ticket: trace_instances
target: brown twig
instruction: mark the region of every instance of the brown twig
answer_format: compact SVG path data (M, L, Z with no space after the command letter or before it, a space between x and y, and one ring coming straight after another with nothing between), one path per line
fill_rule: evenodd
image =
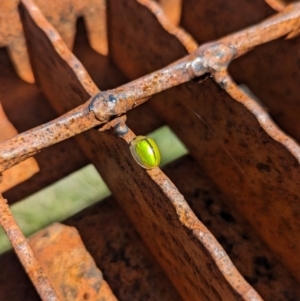
M35 154L42 149L80 133L98 125L105 124L113 117L123 114L148 100L152 95L189 81L194 78L205 74L218 72L226 68L231 61L259 45L281 37L287 36L299 32L300 22L300 2L288 5L283 11L264 21L249 28L227 36L217 41L200 46L195 52L168 66L134 81L115 89L98 93L83 105L48 123L21 134L0 144L0 172L5 170Z
M35 257L26 239L19 228L13 216L10 211L6 199L5 201L0 193L0 222L10 241L18 257L35 287L38 293L43 301L59 301L59 300L50 282L39 263Z

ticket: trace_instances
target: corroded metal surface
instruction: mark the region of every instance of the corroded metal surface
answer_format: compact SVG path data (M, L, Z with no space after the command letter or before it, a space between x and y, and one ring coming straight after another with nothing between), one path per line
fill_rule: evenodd
M95 261L97 267L101 269L103 276L119 300L126 301L138 300L169 301L178 301L182 300L152 256L140 237L124 213L112 197L95 205L68 219L65 223L71 226L76 227L86 248ZM38 301L40 300L14 254L12 251L1 255L0 260L1 271L0 276L0 300L21 301ZM57 249L62 249L61 252L65 254L64 248L67 247L65 241L58 246L59 240L52 239ZM74 263L76 259L73 255L64 261ZM58 267L60 272L67 265L62 261L62 267ZM32 236L36 243L31 244L34 250L37 243L35 236ZM46 250L41 254L44 260L48 259L45 255ZM56 277L51 269L49 277ZM85 265L85 261L81 261L77 266ZM44 247L47 235L42 238ZM52 252L50 258L54 257ZM16 282L18 285L14 286Z
M11 149L11 152L4 155L4 162L2 170L10 167L27 157L27 153L33 155L39 151L41 145L49 146L76 134L82 132L84 128L93 127L99 123L94 117L93 113L88 110L88 103L67 114L66 116L58 118L55 122L49 123L45 125L39 126L37 132L33 131L25 132L27 134L21 134L10 140L3 143L7 145L7 147ZM90 84L89 76L86 73L86 85ZM55 44L57 48L63 43L61 39ZM40 22L48 24L44 17L40 20ZM74 59L73 64L75 65L80 64L79 61ZM55 91L54 87L51 87L50 91ZM16 152L19 152L20 157L16 156ZM38 10L34 14L40 14ZM72 89L72 85L66 88ZM33 12L35 6L32 6ZM13 139L16 142L11 143ZM55 37L53 34L53 40ZM3 150L2 146L0 150Z
M245 83L259 98L266 106L272 117L281 128L300 142L300 126L299 122L300 106L299 96L300 90L299 86L300 70L298 62L300 58L299 50L300 44L300 37L290 41L274 41L265 45L261 45L246 55L233 62L230 67L230 71L234 79L239 83ZM182 26L188 30L197 40L200 43L219 38L234 31L241 29L265 18L271 15L272 11L265 2L260 0L252 1L209 1L187 0L183 4ZM285 1L267 1L270 2L279 2L283 3ZM226 2L226 9L223 8Z
M79 79L90 95L94 95L89 101L55 120L37 128L22 134L8 141L1 144L0 165L2 171L14 165L35 154L42 149L80 133L98 125L108 122L111 117L124 113L143 103L151 96L167 89L208 73L214 73L224 70L233 59L245 53L256 46L288 34L299 29L298 19L300 14L299 3L290 5L282 12L262 22L257 25L225 37L213 43L203 45L190 55L169 66L116 89L95 94L98 90L92 83L90 76L82 69L79 61L69 52L64 51L64 43L52 26L48 23L39 10L31 0L23 0L22 4L30 11L30 17L24 8L22 11L29 48L40 50L47 45L31 45L30 29L34 30L37 41L46 44L50 43L42 40L43 34L47 34L52 42L52 46L61 57L58 61L68 62L72 68L83 71L76 77L74 73L69 87L60 87L63 83L57 78L54 86L45 85L45 92L48 96L55 95L56 90L60 88L64 90L71 89ZM53 63L49 56L46 61L49 66L43 67L46 73ZM87 93L82 90L82 98L87 98ZM32 57L32 62L36 63L36 58ZM35 23L40 29L34 28ZM128 58L123 56L124 62Z
M86 249L76 229L72 227L68 227L61 224L54 224L40 231L30 238L30 245L33 250L43 269L48 276L61 301L85 300L106 301L117 301L117 300L107 283L103 278L102 272L97 267L93 259Z
M58 31L70 49L72 48L76 30L76 22L78 17L84 17L88 32L89 40L92 47L101 54L107 55L108 51L106 31L106 6L104 0L80 0L54 1L36 0L35 2L42 11L47 19ZM1 4L0 19L0 47L7 47L11 59L19 76L24 80L33 84L34 79L28 56L24 34L18 11L18 0L2 0Z
M0 49L0 97L5 113L18 132L23 132L29 129L54 119L57 115L37 86L28 84L19 79L13 68L5 49ZM4 193L5 198L7 198L11 204L49 185L63 177L80 168L87 164L88 162L84 155L76 144L74 140L70 139L48 148L34 157L38 164L40 171L29 179ZM59 165L59 169L52 168Z
M90 157L122 207L133 222L149 248L162 266L177 289L185 300L214 300L222 295L225 300L239 299L238 294L242 295L244 300L260 300L259 296L246 284L235 269L227 256L207 230L195 217L174 185L157 168L147 173L137 165L130 154L127 143L123 142L113 134L104 132L93 139L88 139L91 148ZM134 136L131 132L124 137L130 141ZM109 153L109 158L105 155Z
M158 169L145 171L135 164L128 151L128 143L135 137L131 131L121 139L108 130L117 119L110 119L122 114L148 100L153 95L159 93L152 104L176 130L206 172L228 198L228 202L244 215L278 257L299 279L300 275L295 267L298 259L290 259L298 253L299 239L294 237L299 231L297 223L299 209L298 200L299 146L279 130L260 106L248 95L239 90L227 73L226 68L231 61L259 45L281 37L294 37L299 31L300 3L292 4L282 9L280 13L259 24L200 47L187 56L183 46L191 52L197 46L185 33L167 22L158 7L152 1L142 1L150 8L162 25L158 23L148 9L132 1L109 2L109 31L113 59L129 77L135 78L160 68L164 68L118 88L99 93L98 89L80 63L68 50L54 29L31 0L23 0L20 9L35 74L40 86L59 114L67 113L53 121L20 135L0 145L0 172L35 154L44 148L99 125L104 125L105 133L91 130L81 135L78 140L87 155L101 173L119 202L142 235L149 248L166 272L174 285L185 300L213 300L217 298L227 300L261 300L258 294L241 276L214 237L196 217L172 182ZM72 10L64 25L67 29L73 26L74 16ZM194 78L204 80L210 74L219 85L211 79L198 83L189 81ZM179 57L184 57L170 66L164 67ZM133 27L126 27L128 15ZM161 92L174 86L179 86L166 92ZM200 130L197 136L191 129ZM65 8L63 3L59 8L63 12ZM145 47L145 38L151 40ZM186 100L185 104L180 104L180 99ZM168 35L164 29L170 32L173 36ZM212 99L208 103L202 99ZM269 209L269 199L273 203Z
M185 0L183 3L181 20L181 24L200 44L220 38L231 33L252 25L265 19L266 18L271 16L274 12L263 0L246 1L229 1L215 0L210 3L204 0Z
M253 100L239 90L229 81L220 81L220 85L226 88L238 101L234 100L210 78L200 84L193 82L172 89L158 95L153 100L153 105L178 134L207 174L228 197L228 202L244 215L259 234L285 266L291 270L295 277L300 278L297 261L300 248L299 229L299 180L300 176L299 161L300 150L298 145L276 127L268 118L264 110ZM110 2L108 13L110 45L111 52L116 63L124 73L133 78L146 74L167 64L172 60L181 57L185 54L181 44L163 30L161 26L155 22L153 16L143 8L132 1L126 7L120 2ZM116 20L111 17L121 11L126 15L130 15L132 27L124 27L126 22L122 17ZM146 37L149 41L147 47L141 45ZM146 28L153 29L145 35ZM215 77L220 80L222 73ZM229 36L221 41L229 41ZM146 64L139 64L142 60Z
M94 118L94 114L88 109L88 105L83 105L56 119L52 122L38 127L33 130L18 135L14 138L4 141L1 145L1 150L4 153L1 159L1 172L30 157L38 153L42 149L69 138L99 124L99 121Z
M265 0L266 3L275 10L277 11L281 11L285 8L288 3L293 2L290 0Z
M91 47L96 51L106 56L108 52L106 30L106 0L72 0L56 1L35 0L34 2L39 8L48 21L50 22L59 33L68 47L72 49L76 31L76 22L78 17L83 17L88 30L88 36Z
M77 25L77 35L74 44L74 50L73 52L84 66L95 83L101 90L105 90L115 88L123 84L128 81L122 73L112 63L108 56L103 56L93 50L88 44L83 21L81 18ZM163 120L156 114L155 114L153 109L147 102L142 105L134 109L127 112L128 117L127 122L128 126L134 130L137 135L146 134L158 128L164 124Z
M43 270L40 264L36 258L25 237L22 233L15 221L10 211L6 201L0 193L0 223L7 235L12 245L28 276L31 280L35 287L38 293L43 301L60 301L47 276Z
M300 287L291 274L288 273L263 242L258 237L242 215L235 211L220 191L216 188L191 156L186 156L162 168L164 172L175 184L184 196L193 211L197 216L210 230L224 248L235 265L246 280L257 290L264 300L271 300L275 301L286 300L300 300Z
M119 300L126 301L139 300L152 301L178 301L182 300L152 256L126 215L121 209L112 197L99 203L68 219L65 223L77 228L86 247L92 256Z
M107 35L106 22L106 2L103 0L79 0L55 1L35 0L35 2L46 18L56 29L59 33L68 47L72 49L76 32L76 22L79 17L83 17L88 30L87 32L90 44L94 50L103 55L108 55ZM17 8L18 0L6 0L2 2L0 17L0 30L1 34L0 39L0 46L5 46L7 47L17 72L21 78L28 82L34 82L34 79L27 52L25 39ZM171 22L176 25L180 22L181 12L182 0L160 0L162 6ZM14 24L14 26L6 26L9 24Z
M196 218L176 188L164 174L158 169L146 172L137 165L129 153L128 142L123 141L110 132L100 133L95 130L91 130L79 136L78 140L89 157L95 165L112 191L143 237L151 251L164 268L173 283L185 300L213 300L221 297L227 300L261 300L257 293L244 280L239 274L224 251L209 232ZM26 30L31 33L27 35L31 40L29 49L34 61L36 76L43 90L60 114L87 100L81 96L88 92L92 94L96 87L91 85L87 86L83 80L84 70L79 66L72 71L71 67L74 60L69 54L66 48L61 47L58 53L46 41L54 35L47 36L39 31L34 24L26 16L25 23ZM82 80L77 82L76 89L69 89L75 83L73 74L82 76ZM131 131L125 138L129 139L135 137ZM57 85L58 78L50 74L60 74L59 85ZM55 64L49 62L49 57L55 60ZM64 54L63 59L59 58L60 53ZM132 83L129 87L138 85L136 83ZM49 87L58 87L55 91ZM46 33L49 27L43 28ZM125 91L125 86L119 90ZM47 58L42 54L48 53ZM154 81L154 74L150 76ZM152 88L159 90L161 87ZM131 101L135 101L132 95ZM47 69L47 73L42 71Z
M0 182L0 194L7 190L23 182L34 175L39 171L39 167L37 163L34 158L30 158L26 160L8 170L3 173L3 178ZM12 124L8 119L0 102L0 141L3 141L17 135L17 132L15 128Z
M139 3L147 7L156 17L164 28L165 30L174 35L179 39L186 49L190 52L192 52L196 50L198 46L193 37L189 35L186 31L178 26L174 25L175 24L179 22L173 22L169 19L168 14L167 14L170 9L171 11L170 3L175 1L165 1L161 4L164 6L165 5L168 7L162 7L161 6L157 4L157 2L150 0L137 0ZM173 6L175 6L175 10L178 3L173 3ZM166 10L164 12L163 8Z
M17 0L1 0L0 21L0 47L7 47L10 57L15 67L16 71L21 78L28 82L32 83L34 82L34 78L30 64L28 55L26 47L26 42L24 36L19 14L17 8L19 1Z
M30 238L30 245L53 284L61 300L99 300L111 301L116 299L106 282L103 278L101 272L96 266L94 261L85 248L77 231L73 228L55 224L37 233ZM20 301L18 300L31 301L39 301L41 300L26 276L25 272L19 263L13 252L10 251L0 256L1 271L0 276L0 300ZM79 294L76 299L75 294ZM17 287L14 283L18 283Z
M184 1L180 0L159 0L159 2L161 6L165 12L167 16L167 17L174 25L178 25L180 21L181 16L182 2Z

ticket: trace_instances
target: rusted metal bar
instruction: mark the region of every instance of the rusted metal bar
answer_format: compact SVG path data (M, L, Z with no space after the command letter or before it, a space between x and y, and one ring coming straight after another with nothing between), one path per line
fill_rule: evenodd
M32 83L34 82L34 78L27 51L26 47L26 43L23 32L19 14L17 8L19 1L17 0L10 0L1 2L0 19L0 47L7 47L9 55L15 67L16 71L21 78L26 81Z
M160 266L155 260L128 218L112 197L110 197L80 212L63 223L73 228L54 225L44 229L30 237L30 244L36 256L50 279L58 294L61 292L65 297L60 301L109 301L105 281L119 300L126 301L140 300L147 301L183 301L180 297ZM0 278L0 301L41 301L14 254L10 251L0 256L0 265L1 269ZM91 262L93 258L97 267L103 274L103 279ZM99 298L95 297L93 290L99 288ZM101 278L99 282L95 281L97 277ZM88 251L85 256L83 250ZM100 299L106 295L107 299Z
M119 300L126 301L138 300L151 301L183 301L161 268L154 258L138 233L124 212L112 196L68 219L65 223L74 227L76 227L99 268L100 268L109 284Z
M240 89L236 84L226 70L215 73L214 77L217 83L223 86L224 90L234 99L243 103L256 117L260 125L266 133L276 141L285 146L288 151L300 162L299 144L282 133L281 129L275 124L274 124L272 119L266 110L259 104L249 95Z
M276 39L280 37L285 36L289 37L294 36L299 32L300 26L299 20L300 16L300 2L295 2L285 7L283 11L277 15L275 15L260 23L243 31L237 33L220 39L220 41L226 44L227 46L235 48L239 54L243 54L244 51L248 51L252 48Z
M206 173L190 155L189 155L167 165L163 169L166 174L174 183L185 197L192 210L202 222L208 226L210 230L223 247L241 274L266 301L295 300L300 300L300 286L291 274L286 270L269 249L245 220L245 216L237 212L227 199L223 193L216 188L211 179L209 179Z
M263 102L272 118L281 129L299 142L300 140L300 126L298 126L300 101L299 94L299 88L300 68L298 67L300 39L298 38L289 41L277 40L257 47L246 55L240 57L232 62L229 67L229 73L237 83L241 83L246 84L257 97ZM258 0L254 0L250 2L246 0L226 1L226 10L223 9L223 0L217 0L210 1L200 0L186 0L183 4L182 26L200 43L210 40L214 40L269 17L273 12L264 1ZM196 24L203 30L197 30Z
M213 73L226 68L231 61L256 46L286 35L299 29L300 7L300 3L288 5L285 11L274 16L262 22L257 25L233 34L227 36L215 42L202 45L195 52L172 64L167 67L152 73L113 90L102 92L98 98L94 99L90 107L95 113L98 119L102 120L106 118L107 110L102 104L109 101L112 96L114 101L111 105L111 112L118 114L123 113L139 104L136 100L148 97L188 81L193 78L201 76L207 73ZM119 105L125 102L125 111L119 110Z
M200 45L204 43L218 39L230 34L258 23L274 14L274 10L268 6L266 2L262 0L258 0L246 1L248 0L232 1L214 0L211 2L204 0L186 0L183 2L181 19L180 25L192 35Z
M61 301L83 301L92 300L118 301L105 280L101 271L96 265L94 260L87 250L76 228L63 225L59 223L54 223L48 227L39 231L30 238L30 245L34 252L36 257L47 274Z
M200 47L192 54L164 68L118 88L99 93L84 105L81 106L55 120L30 131L23 133L12 139L0 144L0 172L1 172L35 154L40 150L55 143L59 142L96 126L97 125L106 123L111 117L121 114L147 101L149 97L160 92L191 80L192 78L200 76L206 73L214 72L226 67L235 58L243 54L258 45L299 30L300 3L290 5L282 12L257 25L228 36L216 42L204 45ZM28 0L22 2L32 12L32 16L42 17L37 12L35 6Z
M177 25L178 25L180 21L182 4L182 0L159 0L159 2L165 12L165 13L172 24Z
M0 183L0 194L19 184L25 181L30 178L39 171L39 167L37 163L34 158L30 158L8 170L3 173L3 179ZM0 141L4 141L8 139L17 135L17 131L13 125L8 119L4 111L1 102L0 104Z
M107 183L123 209L137 228L143 239L174 285L184 300L215 300L222 297L226 300L262 300L258 294L241 276L229 259L223 249L214 238L206 227L197 219L176 187L158 168L146 172L134 163L128 151L128 144L135 136L131 131L123 137L124 141L108 131L94 136L95 145L90 152L91 159ZM108 151L110 156L106 157Z
M56 113L40 90L36 85L29 85L20 79L16 73L5 49L1 47L0 52L0 97L4 112L8 119L17 131L2 130L0 134L0 141L2 142L15 136L18 134L47 122L58 117ZM74 139L69 139L57 144L56 144L35 155L33 160L37 160L36 161L40 170L30 178L4 193L3 196L8 199L10 205L24 198L49 185L76 170L88 164L88 161ZM26 171L26 175L32 169L25 165ZM7 181L5 174L3 182ZM7 136L9 132L12 136ZM54 168L54 166L59 166L59 168ZM91 48L88 49L95 53Z
M103 273L107 281L119 300L126 301L138 300L149 301L183 301L159 265L126 215L112 196L93 206L68 219L65 223L74 227L78 230L87 248L90 252L96 263Z
M88 104L80 106L64 115L48 123L42 125L32 130L20 134L15 137L0 144L1 152L1 157L0 161L1 171L3 171L39 152L43 148L47 147L80 133L88 129L96 126L100 124L99 120L96 119L94 115L89 109Z
M271 121L264 109L258 106L254 99L245 96L242 90L233 88L230 83L215 74L216 83L210 78L201 79L201 84L193 81L171 89L155 96L150 102L182 140L199 164L216 185L227 197L228 203L239 211L245 217L276 256L294 276L300 281L299 269L297 269L298 254L300 249L299 230L299 177L300 147ZM157 23L152 14L134 1L110 2L108 11L109 15L110 44L112 59L119 68L132 79L157 69L165 65L172 59L184 56L186 52L181 43L172 36L164 31L161 25ZM274 49L270 49L261 60L269 60L269 55ZM125 27L126 18L130 18L132 27ZM149 39L148 49L143 47L144 39ZM116 20L112 17L121 13L125 16ZM266 72L272 73L272 60ZM225 92L224 88L230 92L231 96ZM291 41L280 41L287 44ZM146 31L151 27L151 33ZM156 60L159 54L160 60Z
M35 0L35 2L41 10L45 16L59 32L67 46L71 49L72 48L75 35L76 21L78 17L83 16L88 30L89 41L92 47L98 52L104 55L108 53L106 30L106 7L105 0L84 0L76 1L72 0L58 1L53 1ZM11 59L14 65L16 71L21 78L26 81L32 83L34 82L34 78L27 52L26 43L18 10L19 0L3 0L1 3L0 20L1 18L0 31L0 47L6 46Z
M110 301L117 301L115 296L102 273L104 272L98 262L95 263L95 256L89 252L95 249L90 244L86 244L86 236L81 237L76 228L63 225L58 223L54 223L36 233L29 238L29 243L35 255L54 288L61 301L97 301L101 300ZM12 250L0 255L0 264L1 268L0 279L0 300L18 301L22 300L31 301L41 301L41 300L21 265ZM111 217L110 222L105 218L106 214L105 210L101 212L104 219L96 222L97 218L91 219L99 224L104 224L100 228L95 224L94 228L89 222L90 232L96 234L93 238L94 245L100 246L99 237L110 238L112 242L118 240L117 235L108 234L105 223L108 223L108 228L114 224L118 224L115 219ZM148 265L142 270L146 272ZM153 295L155 293L154 286L153 284ZM103 235L103 229L107 235ZM96 248L96 252L100 250ZM175 300L170 298L170 301ZM114 256L117 254L110 254Z
M286 7L287 3L286 1L282 0L265 0L266 3L275 10L278 11L282 11Z
M179 192L169 179L158 169L148 172L137 165L130 153L128 144L110 131L100 132L94 129L77 136L78 141L87 155L94 164L113 193L126 212L161 265L184 300L213 300L222 298L228 300L261 300L260 296L240 275L224 251L207 229L194 215ZM73 67L74 58L70 56L65 58L63 53L69 53L63 44L58 52L53 46L49 24L42 24L42 29L30 17L30 11L24 10L23 18L25 31L29 41L29 51L35 66L36 76L41 88L55 108L61 114L82 103L88 95L92 95L95 88L92 81L88 87L84 84L85 78L83 66ZM127 139L133 138L134 134L129 132Z
M69 0L59 1L55 0L50 2L42 0L33 0L45 17L54 27L57 30L70 50L73 48L74 39L76 35L76 22L78 17L83 17L88 31L88 37L90 45L94 50L103 55L107 55L108 52L106 26L106 0L78 0L80 1Z
M161 3L161 7L157 2L153 1L145 0L137 0L139 3L147 7L156 17L165 30L172 34L176 36L190 53L194 51L198 48L198 44L197 43L191 35L182 28L179 27L174 24L179 23L177 22L172 22L167 15L167 11L163 11L164 5L168 6L164 9L168 10L172 10L171 4L174 8L175 5L175 9L176 11L176 6L179 6L179 3L174 3L174 1L170 1L168 0Z
M13 247L23 266L34 285L40 296L43 301L59 301L59 300L50 282L39 263L35 257L26 239L19 228L14 219L10 211L6 199L5 201L0 193L0 223L7 235Z

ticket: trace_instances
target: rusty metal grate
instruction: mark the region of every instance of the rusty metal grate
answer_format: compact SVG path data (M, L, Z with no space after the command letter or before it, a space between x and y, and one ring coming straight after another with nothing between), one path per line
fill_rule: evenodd
M200 0L160 1L166 10L166 15L157 3L149 0L87 1L3 0L0 12L0 44L8 50L0 53L0 91L2 107L0 113L0 170L3 174L0 188L6 198L12 203L48 185L90 162L95 166L113 193L113 197L68 219L64 224L55 224L39 232L27 241L17 226L4 198L0 197L0 220L27 274L23 273L12 252L1 256L0 300L106 300L300 300L299 176L300 148L299 104L300 54L299 49L300 3L275 0L204 1ZM169 125L189 149L190 154L169 165L162 172L159 168L145 170L136 164L130 154L128 145L137 133L148 132L163 124ZM115 135L114 126L126 122L132 130L122 136ZM83 17L90 47L87 43L82 21L75 40L77 17ZM263 103L259 102L238 84L246 84ZM28 275L37 291L30 286Z

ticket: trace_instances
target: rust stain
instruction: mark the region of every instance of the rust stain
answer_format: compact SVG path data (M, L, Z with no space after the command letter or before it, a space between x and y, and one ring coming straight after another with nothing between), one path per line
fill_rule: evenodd
M103 278L102 272L98 269L93 259L86 249L76 229L60 224L54 224L40 231L30 238L30 245L43 269L48 276L61 301L93 300L114 301L118 301Z

